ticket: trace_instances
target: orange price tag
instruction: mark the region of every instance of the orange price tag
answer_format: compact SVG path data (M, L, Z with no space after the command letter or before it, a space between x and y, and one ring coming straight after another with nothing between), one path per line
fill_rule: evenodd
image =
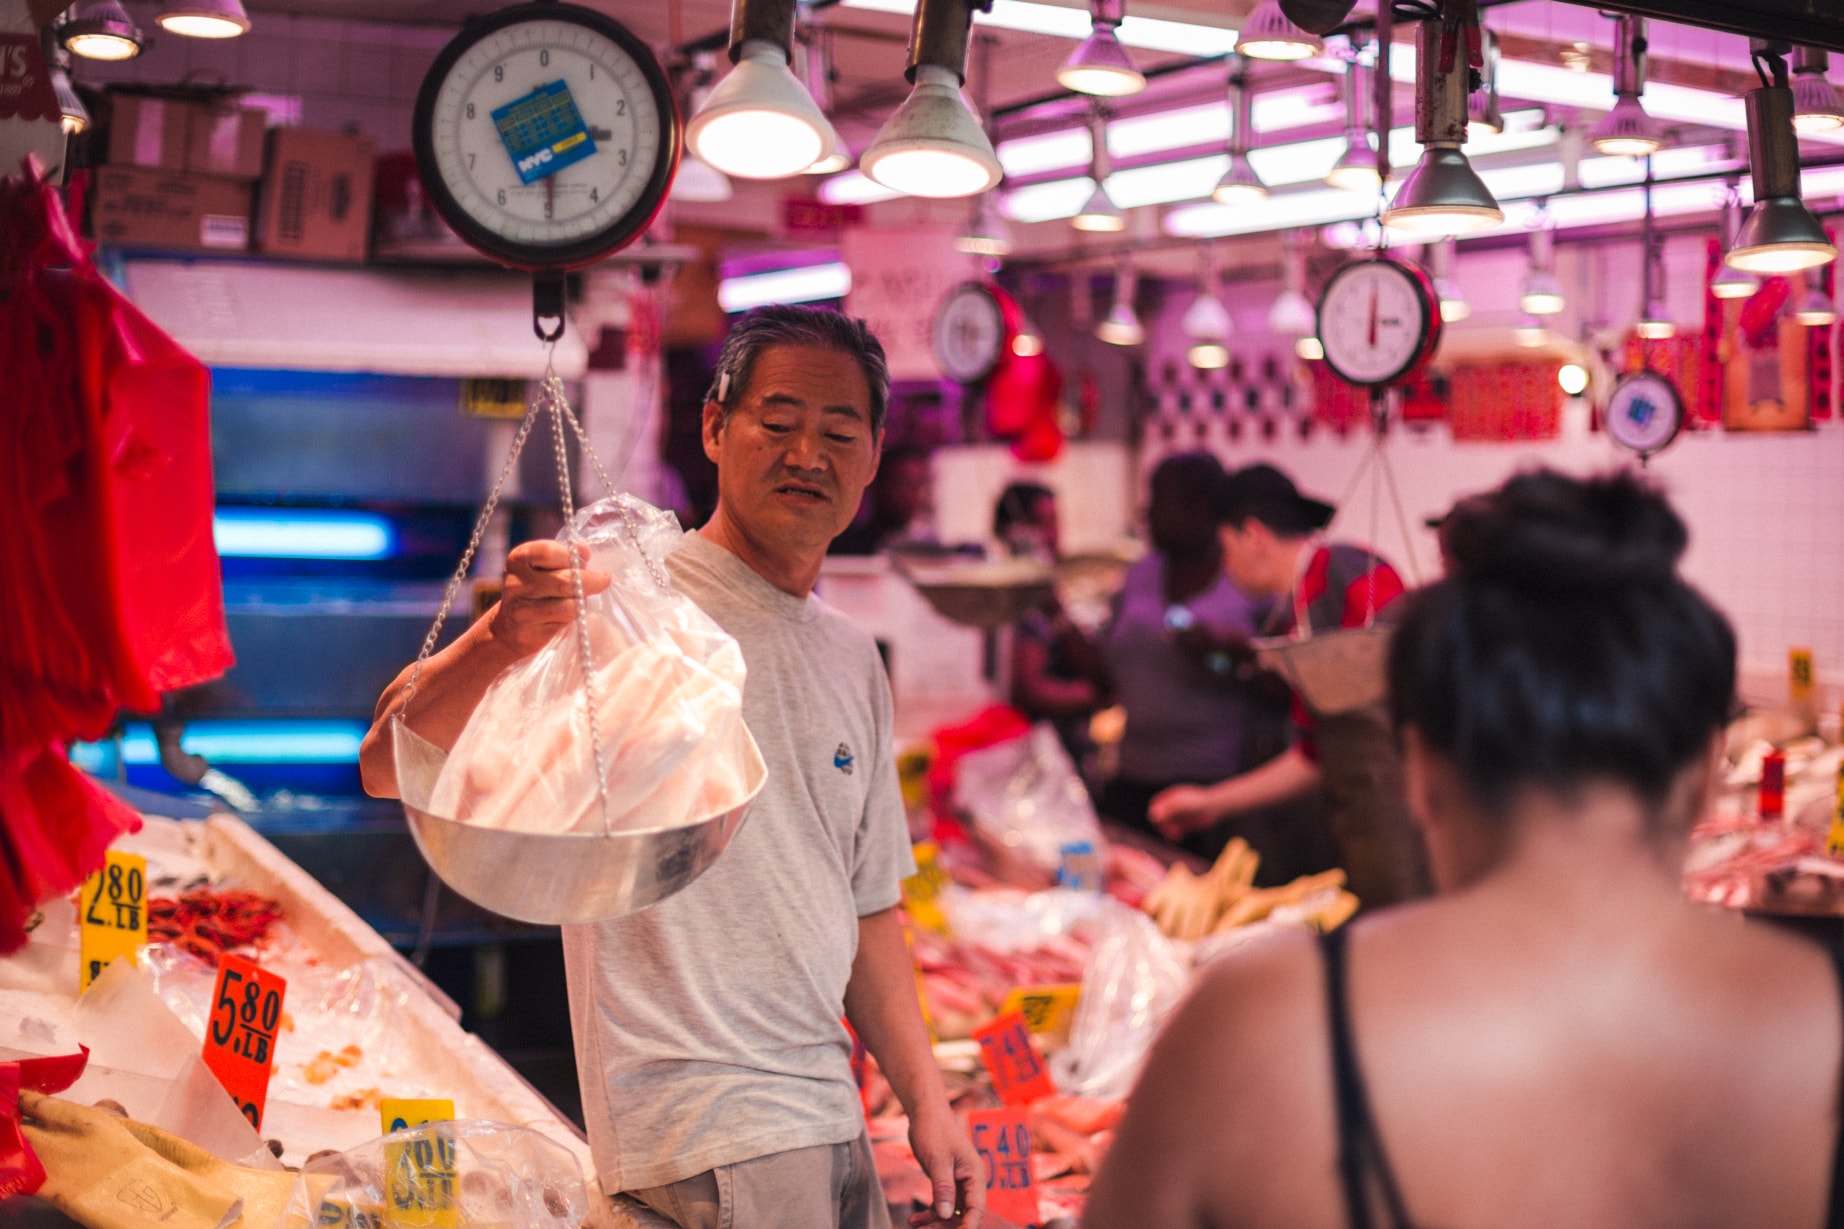
M260 1129L272 1067L276 1034L281 1020L286 980L257 966L254 962L229 954L221 954L202 1058L255 1129Z
M1023 1107L972 1111L968 1117L972 1143L986 1167L987 1211L1021 1226L1037 1225L1041 1217L1032 1164L1032 1138Z
M1008 1106L1024 1106L1042 1097L1055 1095L1056 1091L1043 1060L1030 1036L1025 1019L1018 1011L1002 1015L973 1033L981 1048L981 1056L1000 1100Z

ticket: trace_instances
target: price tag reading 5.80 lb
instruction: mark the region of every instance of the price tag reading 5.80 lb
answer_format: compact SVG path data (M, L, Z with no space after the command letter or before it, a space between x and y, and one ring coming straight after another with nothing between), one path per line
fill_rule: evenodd
M972 1111L968 1118L972 1142L986 1168L987 1211L1021 1226L1036 1225L1041 1218L1032 1165L1032 1139L1023 1108Z
M1030 1037L1024 1017L1015 1011L1001 1016L972 1034L981 1047L981 1055L1000 1100L1008 1106L1025 1106L1041 1097L1054 1095L1056 1090L1047 1070Z
M204 1060L253 1126L260 1129L286 987L285 980L240 957L223 954L220 961L203 1054Z
M132 956L146 941L145 879L146 865L144 857L109 850L103 867L84 883L79 899L80 917L80 988L85 991L116 957Z

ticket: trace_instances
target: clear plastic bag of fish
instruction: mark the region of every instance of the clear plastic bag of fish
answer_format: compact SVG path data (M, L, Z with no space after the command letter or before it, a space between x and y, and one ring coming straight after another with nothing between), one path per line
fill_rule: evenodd
M1106 844L1089 794L1050 723L1040 721L1028 734L965 754L956 765L955 802L989 839L1051 875L1060 871L1073 851L1085 849L1090 858Z
M510 668L493 683L445 759L425 810L462 823L524 832L592 834L665 828L721 813L746 802L762 781L761 756L742 719L743 660L737 643L671 583L664 562L683 536L674 517L630 496L616 495L583 508L558 537L564 544L588 546L587 567L611 574L611 586L585 601L585 618L566 625L546 647Z
M430 1122L395 1131L343 1152L323 1155L304 1164L276 1229L457 1229L485 1225L499 1229L580 1229L589 1215L589 1199L579 1161L565 1146L532 1129L488 1121L464 1120Z
M1081 993L1071 1029L1070 1044L1051 1061L1058 1088L1067 1093L1108 1099L1124 1097L1130 1092L1160 1027L1190 989L1191 973L1183 953L1145 914L1112 900L1106 900L1097 937L1084 970Z

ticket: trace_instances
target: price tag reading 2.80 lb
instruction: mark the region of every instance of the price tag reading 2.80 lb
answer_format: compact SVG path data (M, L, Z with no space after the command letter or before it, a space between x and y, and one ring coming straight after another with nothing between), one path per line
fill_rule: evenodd
M221 955L202 1058L254 1127L260 1129L286 987L285 980L238 956Z
M1041 1097L1054 1095L1056 1091L1046 1068L1031 1039L1024 1017L1015 1011L1001 1016L973 1033L981 1048L981 1055L1000 1100L1008 1106L1025 1106Z
M986 1168L987 1212L1022 1226L1036 1225L1041 1217L1032 1164L1032 1137L1023 1108L1009 1108L973 1111L968 1117L972 1142Z
M146 919L145 898L146 865L144 857L109 850L103 867L84 883L79 899L80 917L80 988L85 991L114 959L124 956L132 957L146 941Z

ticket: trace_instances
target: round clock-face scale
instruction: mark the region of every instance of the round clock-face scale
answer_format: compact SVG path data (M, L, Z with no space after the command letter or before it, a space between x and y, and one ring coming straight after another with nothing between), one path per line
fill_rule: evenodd
M438 55L419 96L413 130L422 180L438 210L470 243L504 262L527 268L567 268L586 263L638 237L662 202L676 164L680 140L667 82L649 50L616 22L571 4L542 4L505 9L465 30Z
M1392 384L1408 375L1432 354L1441 326L1437 299L1425 276L1410 266L1388 259L1373 259L1346 265L1335 274L1323 292L1318 309L1318 333L1329 368L1348 383L1371 386Z
M1643 370L1626 374L1619 379L1609 399L1605 415L1605 424L1609 435L1615 442L1644 456L1657 452L1673 440L1681 429L1684 413L1681 399L1674 385L1658 372Z
M933 330L933 344L938 364L946 377L964 384L977 383L991 374L1002 355L1006 332L1002 307L997 298L985 287L977 283L967 283L951 292L938 312Z

